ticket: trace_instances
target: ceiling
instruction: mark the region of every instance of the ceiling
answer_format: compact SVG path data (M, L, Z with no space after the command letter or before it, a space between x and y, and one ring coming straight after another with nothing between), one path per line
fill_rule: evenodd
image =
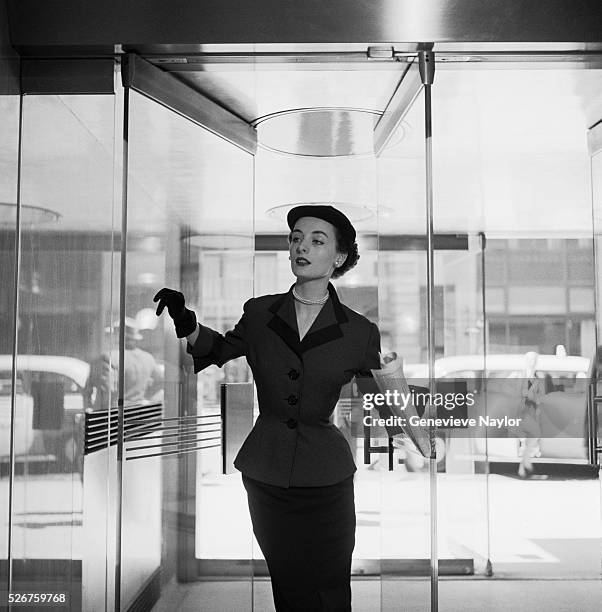
M411 57L420 49L434 49L437 63L433 95L433 159L435 230L450 232L486 232L490 235L588 235L592 229L590 164L586 130L602 118L602 14L598 0L548 0L545 10L530 0L371 0L258 0L250 4L231 0L133 0L128 2L77 0L49 3L45 0L7 0L10 42L23 58L116 58L127 52L138 54L250 124L277 114L257 126L260 147L254 158L160 105L134 94L129 115L128 211L131 231L143 234L164 233L176 224L192 232L244 234L283 231L283 221L268 211L300 201L334 201L372 212L372 217L358 222L359 230L421 234L425 227L425 156L423 98L416 100L389 146L378 159L364 150L371 139L371 119L385 109ZM47 230L105 232L120 227L123 95L119 84L114 95L32 95L24 97L22 203L58 211L60 222L43 226ZM10 127L0 142L0 165L5 176L16 176L17 131ZM290 156L273 150L345 152L346 148L362 155L330 157ZM18 106L11 97L1 100L4 123L14 127ZM0 202L15 202L16 185L5 181L0 188ZM319 113L295 113L291 110L331 108L318 122Z
M602 70L547 65L536 68L507 64L473 69L447 67L437 71L433 92L434 211L436 232L486 232L490 235L589 235L592 229L590 172L586 130L602 116ZM345 157L319 158L285 155L260 147L255 158L146 98L135 93L130 110L129 220L132 231L144 234L163 232L175 221L197 232L232 232L236 234L283 231L284 221L267 213L272 208L298 202L327 201L348 203L373 212L372 218L358 223L360 231L423 233L425 227L423 99L419 98L406 116L398 136L378 160L373 154ZM62 218L47 230L107 231L119 227L121 131L121 94L114 96L25 96L24 102L22 202L58 211ZM296 108L328 107L384 110L400 76L399 64L376 70L291 69L211 71L194 75L195 84L248 120ZM16 131L0 144L0 161L8 173L15 162ZM0 201L14 201L14 186L4 184ZM19 109L5 100L5 118ZM303 129L312 132L311 119Z
M598 0L547 0L543 11L541 3L525 0L353 0L256 0L252 3L235 0L132 0L127 1L65 0L58 2L43 0L8 0L11 42L20 53L50 56L69 55L113 54L117 50L128 50L143 54L152 52L164 55L185 52L201 52L213 45L250 45L253 51L262 51L261 45L350 45L435 43L437 52L447 49L446 45L534 44L567 43L584 50L592 48L602 42L602 14Z

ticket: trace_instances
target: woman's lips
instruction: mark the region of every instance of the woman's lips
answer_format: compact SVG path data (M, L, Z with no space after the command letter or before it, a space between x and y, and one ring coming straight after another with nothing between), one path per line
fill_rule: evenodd
M297 265L309 265L310 263L309 261L304 258L297 258L296 257L295 262Z

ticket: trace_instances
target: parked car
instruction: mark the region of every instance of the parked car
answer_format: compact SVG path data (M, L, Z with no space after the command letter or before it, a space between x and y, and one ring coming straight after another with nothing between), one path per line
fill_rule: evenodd
M546 391L540 403L541 427L542 434L537 456L540 460L567 463L585 463L587 459L584 435L590 364L589 358L577 356L538 355L535 375L541 379ZM518 415L521 400L520 389L524 376L525 358L523 354L492 354L485 357L481 355L463 355L437 359L435 363L435 377L437 381L465 381L469 392L474 392L475 405L468 409L468 416L477 417L487 415L493 418L514 417ZM487 457L489 461L519 461L521 451L518 437L511 434L507 428L481 426L471 430L472 455L474 459ZM428 370L426 365L418 366L414 364L405 371L409 384L426 384ZM448 430L439 430L438 459L442 463L450 449L450 438L457 434L450 434ZM424 465L419 456L408 457L409 469L418 469Z
M83 420L84 408L83 391L89 372L89 364L76 358L51 355L18 355L17 360L17 370L14 436L15 454L18 458L27 457L38 457L42 460L55 460L61 469L71 469L80 467L83 451ZM3 462L8 460L10 452L9 444L10 438L12 355L0 355L0 456Z

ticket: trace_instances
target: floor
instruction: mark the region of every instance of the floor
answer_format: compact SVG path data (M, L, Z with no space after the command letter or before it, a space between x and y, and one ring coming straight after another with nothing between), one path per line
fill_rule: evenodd
M468 580L448 579L440 580L438 592L439 602L438 610L442 612L502 612L527 610L531 612L599 612L602 598L602 581L587 580L577 581L547 580L502 580L477 578ZM274 611L269 580L260 580L253 583L227 582L204 582L185 587L181 585L168 590L151 612L270 612ZM426 580L402 579L388 581L372 580L354 580L352 584L354 612L426 612L430 610L430 582Z
M440 559L474 559L475 574L484 575L488 558L493 564L496 578L593 580L600 576L600 556L602 549L600 482L595 480L553 477L526 481L506 475L460 474L439 474L437 487L438 505L438 555ZM357 523L354 559L368 560L389 559L428 559L430 555L430 507L428 473L408 473L398 468L395 472L360 470L356 473L355 492ZM197 499L195 530L196 557L202 559L239 559L262 558L261 551L252 536L246 497L238 474L226 477L206 478L202 481ZM229 520L223 521L223 508L228 508Z
M439 559L474 559L476 576L468 579L460 576L441 578L439 585L439 610L443 611L574 610L585 612L602 610L600 495L600 481L554 477L524 481L510 475L461 473L450 471L437 478L438 509L437 518ZM13 553L16 558L46 560L84 559L83 574L92 567L101 577L98 584L102 597L105 575L105 530L93 529L98 546L90 546L84 535L84 526L97 524L84 510L84 498L88 506L94 505L94 495L88 486L85 498L79 476L69 474L31 474L14 481ZM355 491L358 525L355 558L368 561L381 559L428 560L430 551L429 474L368 469L359 462ZM248 510L239 475L202 478L198 488L195 528L195 557L210 560L262 558L250 528ZM212 581L167 585L153 612L239 612L271 612L273 607L269 580L257 578L254 582ZM354 611L430 611L430 585L428 579L399 577L386 580L359 576L352 581ZM0 503L0 524L8 526L7 505ZM484 578L486 560L492 560L494 577ZM6 498L8 482L0 479L0 498ZM126 566L137 570L141 564L128 561ZM1 537L9 532L0 529L0 548L6 546ZM88 584L87 596L94 601L94 594ZM132 494L126 500L132 514ZM148 487L137 501L146 500ZM228 508L228 520L224 520L224 508Z

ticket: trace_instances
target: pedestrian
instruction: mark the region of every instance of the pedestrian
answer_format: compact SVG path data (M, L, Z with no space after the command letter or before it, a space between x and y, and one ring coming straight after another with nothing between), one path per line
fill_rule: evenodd
M153 382L161 382L163 377L162 372L152 355L138 346L139 341L143 338L134 319L125 316L124 323L124 401L126 407L133 407L148 403L147 394ZM96 411L117 407L117 399L118 391L117 387L119 359L119 349L114 349L109 351L105 351L90 364L90 370L83 394L86 407ZM105 328L105 334L119 334L120 321L116 321L109 327Z
M532 459L539 453L539 445L541 437L541 425L540 404L546 393L544 380L536 376L536 366L538 358L538 354L532 350L524 355L525 365L524 376L521 383L520 396L519 425L517 429L522 442L522 451L517 474L522 478L528 478L534 471Z

